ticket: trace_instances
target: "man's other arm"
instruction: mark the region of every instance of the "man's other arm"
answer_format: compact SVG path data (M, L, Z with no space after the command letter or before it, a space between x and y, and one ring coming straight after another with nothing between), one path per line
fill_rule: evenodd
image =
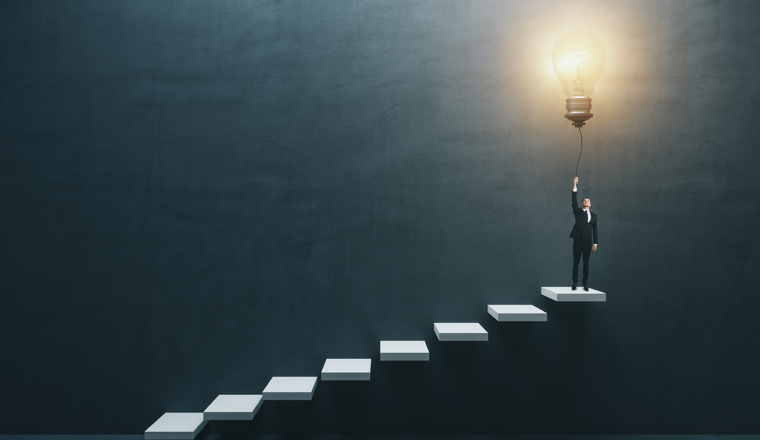
M597 214L593 227L593 236L594 238L593 243L594 241L593 247L593 251L596 251L597 247L598 239L598 233L597 229L598 225L598 216Z

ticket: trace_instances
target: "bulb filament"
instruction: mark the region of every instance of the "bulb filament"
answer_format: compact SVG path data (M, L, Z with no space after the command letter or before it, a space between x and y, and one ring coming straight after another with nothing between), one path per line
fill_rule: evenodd
M573 84L573 96L584 96L584 89L583 84L585 80L582 73L582 67L584 71L587 66L590 55L588 52L578 52L570 54L565 54L576 68L576 77L572 80Z

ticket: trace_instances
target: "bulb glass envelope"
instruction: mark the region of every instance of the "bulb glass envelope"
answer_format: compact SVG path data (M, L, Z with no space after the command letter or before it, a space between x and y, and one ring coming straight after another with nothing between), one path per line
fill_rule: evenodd
M555 72L563 87L564 91L568 98L575 96L582 96L589 97L593 92L595 84L603 69L606 57L604 46L600 38L591 32L583 31L571 31L561 36L555 44L552 55L552 61Z

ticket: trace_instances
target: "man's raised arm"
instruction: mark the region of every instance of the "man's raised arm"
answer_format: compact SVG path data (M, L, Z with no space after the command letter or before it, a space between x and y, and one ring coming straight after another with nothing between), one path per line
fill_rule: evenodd
M572 194L572 206L574 216L577 211L578 207L577 198L577 187L578 179L577 175L574 179L574 186Z

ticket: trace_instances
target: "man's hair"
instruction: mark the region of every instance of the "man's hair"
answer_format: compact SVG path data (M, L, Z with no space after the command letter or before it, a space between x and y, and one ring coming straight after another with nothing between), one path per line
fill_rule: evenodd
M590 198L588 197L584 197L582 200L582 201L588 199L590 202Z

